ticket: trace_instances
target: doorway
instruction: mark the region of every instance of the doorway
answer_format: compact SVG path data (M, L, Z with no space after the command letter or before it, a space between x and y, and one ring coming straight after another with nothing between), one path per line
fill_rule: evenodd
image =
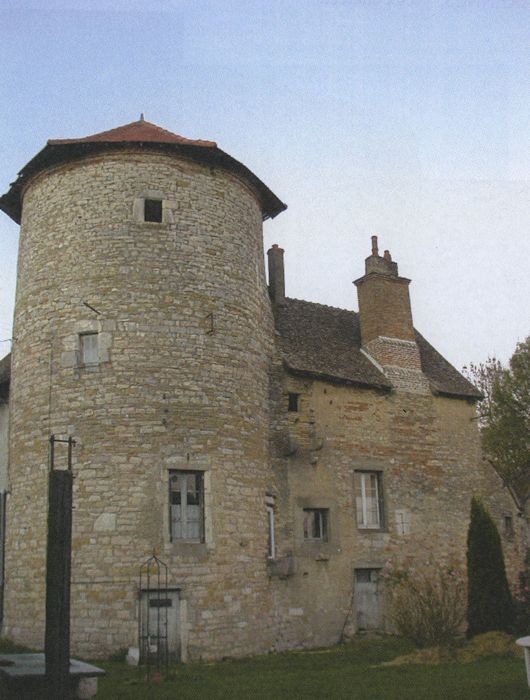
M154 590L142 590L140 600L140 652L142 658L155 657L167 651L169 660L181 660L180 609L180 598L178 589Z
M381 630L383 626L382 605L382 581L380 575L380 569L374 568L359 568L354 570L354 593L356 616L356 625L358 631L362 631Z

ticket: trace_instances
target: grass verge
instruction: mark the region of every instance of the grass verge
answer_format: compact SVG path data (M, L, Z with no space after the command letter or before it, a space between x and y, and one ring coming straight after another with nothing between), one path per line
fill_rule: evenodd
M97 700L170 700L250 700L312 699L389 700L484 700L530 700L530 692L527 686L523 661L509 656L493 656L468 663L450 662L434 666L421 664L392 667L379 664L412 651L412 646L400 639L391 638L380 640L363 640L328 649L277 654L211 663L198 663L174 666L170 679L157 683L146 683L140 670L131 668L120 662L95 662L107 670L108 675L101 680Z

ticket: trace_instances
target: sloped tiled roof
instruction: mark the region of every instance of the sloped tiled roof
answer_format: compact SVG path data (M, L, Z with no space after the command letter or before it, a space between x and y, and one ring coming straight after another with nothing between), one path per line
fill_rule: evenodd
M261 207L263 218L272 218L286 209L286 205L255 175L244 165L217 147L216 142L190 139L175 134L142 119L113 129L82 138L49 140L44 148L25 165L11 185L7 193L0 197L0 208L16 222L20 223L24 188L33 176L48 168L106 152L133 148L138 149L156 151L181 156L211 167L218 167L233 173L244 181L255 193Z
M361 341L359 315L355 312L294 299L285 299L285 305L275 307L276 328L279 334L278 340L285 366L291 372L336 382L371 387L383 390L391 390L391 383L361 351ZM419 347L422 369L434 392L451 396L478 399L482 395L416 331L416 339Z
M276 306L275 311L276 328L280 335L279 341L284 363L289 370L297 372L307 373L320 378L387 389L391 389L391 384L367 357L360 352L360 329L358 315L353 312L310 302L287 298L284 306Z

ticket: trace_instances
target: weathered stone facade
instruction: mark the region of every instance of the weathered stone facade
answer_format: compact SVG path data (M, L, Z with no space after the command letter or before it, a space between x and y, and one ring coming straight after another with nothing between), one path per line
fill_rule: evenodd
M303 645L329 644L360 627L355 571L377 572L390 564L415 568L434 560L463 565L470 497L479 493L499 522L514 509L496 476L481 461L473 409L474 389L446 369L431 369L434 349L415 338L406 281L375 253L361 287L361 327L370 337L345 342L357 367L335 365L339 351L327 362L295 350L281 324L303 304L348 329L358 315L284 299L282 249L273 249L269 299L264 268L262 219L284 208L255 176L217 150L202 156L203 141L166 149L171 139L152 130L140 138L92 138L88 152L76 145L59 158L51 141L46 162L39 162L0 202L13 217L21 207L21 231L10 396L10 440L3 633L23 643L41 646L44 632L44 582L49 435L76 437L72 579L72 643L76 653L95 655L138 643L138 567L155 549L170 568L170 587L178 593L178 653L182 659L239 655ZM200 534L186 537L171 523L194 504L192 496L170 492L171 479L183 474L196 476L201 491ZM386 301L394 282L407 293L393 297L387 328L369 320ZM505 556L513 579L521 553L517 535L505 538ZM144 201L161 202L160 221L145 221ZM359 526L360 503L378 511L368 526ZM378 490L377 501L358 494L356 478ZM94 336L96 356L83 356L86 336ZM299 330L318 336L319 324ZM318 342L334 344L324 331Z

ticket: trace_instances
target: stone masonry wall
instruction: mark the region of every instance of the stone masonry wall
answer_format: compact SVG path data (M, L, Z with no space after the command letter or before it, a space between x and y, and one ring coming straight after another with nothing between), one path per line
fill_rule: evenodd
M481 496L501 531L508 572L514 584L524 554L520 537L512 537L503 528L503 515L516 515L513 503L494 472L481 458L473 406L466 401L404 391L382 394L369 390L282 375L278 369L275 380L277 417L272 436L272 449L275 455L276 492L279 509L277 533L279 557L293 554L295 574L276 582L278 599L276 641L279 649L299 645L311 646L337 643L342 631L353 634L357 628L356 600L353 591L355 568L374 568L383 571L404 568L412 572L439 565L454 565L465 580L466 542L471 496ZM384 527L374 530L357 528L354 470L373 470L382 473ZM307 507L329 509L328 542L308 542L303 539L302 512ZM287 412L287 392L300 393L300 412ZM298 446L288 457L285 445Z
M267 540L265 498L268 471L268 371L273 333L263 262L261 212L254 193L231 174L172 157L133 150L85 160L44 173L31 182L24 196L19 261L13 355L10 469L6 565L6 633L21 642L39 647L43 642L48 440L50 434L76 437L72 593L72 640L74 654L102 655L115 648L137 644L138 575L140 564L156 550L169 567L171 587L180 588L187 615L181 618L190 658L249 653L270 645L269 584L266 573ZM205 543L169 542L168 469L202 470L205 484ZM79 333L99 332L99 363L87 367L80 364ZM148 197L163 200L163 223L147 223L142 220L142 199ZM58 449L59 467L65 459Z
M137 643L139 567L155 550L169 566L171 588L179 589L182 655L192 659L234 656L300 646L331 644L358 629L354 569L421 568L453 563L463 575L470 499L481 495L500 527L509 575L514 582L523 554L519 535L503 531L504 518L515 510L497 475L481 459L472 405L463 400L433 396L417 364L417 348L405 334L377 338L372 348L397 388L390 393L288 375L273 344L274 333L263 264L261 212L255 194L233 175L176 157L133 150L84 160L46 172L32 180L24 196L12 364L10 461L6 561L5 634L37 648L43 643L48 435L76 437L72 594L72 652L95 656ZM205 542L170 542L168 470L201 471L204 477ZM358 529L354 479L356 469L380 473L384 519L380 529ZM309 541L303 537L303 509L325 509L329 515L327 539ZM98 362L81 364L80 335L98 332ZM267 561L267 505L276 511L276 559ZM142 216L144 197L163 201L162 223L145 223ZM299 411L288 411L288 392L299 394ZM58 466L64 466L64 452L57 450Z

